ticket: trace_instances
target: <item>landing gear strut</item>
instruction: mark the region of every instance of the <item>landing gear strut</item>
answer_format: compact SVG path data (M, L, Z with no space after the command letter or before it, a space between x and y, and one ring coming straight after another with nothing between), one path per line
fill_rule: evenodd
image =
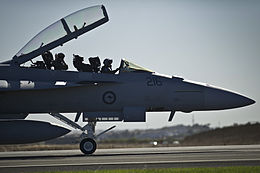
M81 136L82 139L80 143L80 150L85 154L90 155L88 154L92 154L96 151L97 145L94 139L95 137L95 130L96 122L90 121L89 121L87 125L82 128L86 131L87 131L87 135L83 130L83 132Z
M50 115L59 120L76 129L78 129L82 131L82 133L80 137L82 139L80 143L80 149L83 153L87 155L92 154L96 151L97 145L96 141L94 140L103 134L111 130L117 126L113 126L97 135L95 135L95 131L96 121L94 120L89 120L87 125L86 125L83 127L80 126L76 123L67 118L61 114L59 113L49 113ZM80 115L78 112L76 117ZM77 117L75 120L76 121ZM85 133L86 132L88 133Z

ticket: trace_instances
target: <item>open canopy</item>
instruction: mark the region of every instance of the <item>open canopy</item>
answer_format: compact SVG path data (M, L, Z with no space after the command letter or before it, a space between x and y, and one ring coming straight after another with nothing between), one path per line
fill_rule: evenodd
M105 23L109 20L104 6L100 5L99 6L95 6L83 9L73 13L59 20L48 27L42 31L38 34L32 39L14 56L12 60L7 63L14 64L21 64L36 57L40 55L46 51L62 45L67 42L97 27Z
M153 71L140 66L128 61L124 59L121 60L120 69L120 73L123 72L148 72L152 73Z

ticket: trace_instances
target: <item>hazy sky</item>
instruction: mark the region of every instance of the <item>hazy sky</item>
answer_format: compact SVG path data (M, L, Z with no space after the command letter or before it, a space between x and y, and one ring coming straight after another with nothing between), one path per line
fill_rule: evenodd
M196 123L204 124L210 123L212 127L230 125L234 123L245 123L249 121L260 121L259 109L260 91L260 67L260 0L254 0L148 0L139 1L113 0L44 0L0 0L0 19L1 23L0 32L1 43L0 50L0 61L11 59L29 40L44 28L61 18L77 10L94 5L104 4L108 12L111 21L53 51L55 52L61 51L66 54L66 60L71 70L75 70L72 64L72 54L76 53L86 57L99 55L102 60L106 57L114 59L114 68L118 66L121 58L125 58L138 64L163 74L182 76L186 79L203 82L232 90L255 100L256 104L247 107L231 110L219 111L197 112L186 114L177 112L172 123L167 122L169 113L147 113L147 123L100 123L97 127L102 129L114 124L118 125L118 129L149 128L155 128L179 124L191 125L191 118L193 113ZM46 114L40 115L30 115L28 119L35 119L56 122Z

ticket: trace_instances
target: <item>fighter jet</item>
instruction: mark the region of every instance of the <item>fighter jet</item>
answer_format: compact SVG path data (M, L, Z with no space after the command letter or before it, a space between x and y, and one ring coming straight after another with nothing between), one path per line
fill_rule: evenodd
M79 71L68 71L66 65L60 60L60 66L56 66L49 51L55 48L62 45L71 40L76 39L83 34L96 28L109 21L108 15L103 5L98 5L80 10L61 19L51 25L38 34L30 41L10 60L0 63L0 144L15 144L36 142L58 137L67 134L70 130L46 122L25 120L28 114L35 114L44 113L52 116L72 127L82 131L80 146L80 150L85 154L90 154L94 153L97 147L96 140L99 136L114 128L114 126L106 130L100 134L95 134L95 127L96 123L105 121L142 122L146 122L146 112L160 112L165 111L170 112L169 121L173 121L172 120L176 111L188 113L194 111L201 111L220 110L236 108L254 104L254 100L233 92L211 86L188 81L180 77L162 75L151 70L142 67L126 60L122 58L118 72L109 73L105 73L100 70L100 62L99 58L88 59L95 65L81 66L76 61L82 62L82 57L75 55L75 66ZM69 119L62 113L75 113L75 122ZM81 115L86 125L82 127L77 123ZM42 55L43 61L34 62L33 59ZM29 61L33 62L31 66L27 67L21 65ZM63 54L59 54L56 58L62 58Z

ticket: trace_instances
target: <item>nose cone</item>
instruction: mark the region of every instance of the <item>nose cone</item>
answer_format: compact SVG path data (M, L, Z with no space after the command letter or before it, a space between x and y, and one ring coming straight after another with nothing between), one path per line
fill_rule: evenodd
M255 101L251 99L241 95L228 91L220 89L207 87L205 90L205 109L208 110L216 110L229 109L247 106L255 103Z

